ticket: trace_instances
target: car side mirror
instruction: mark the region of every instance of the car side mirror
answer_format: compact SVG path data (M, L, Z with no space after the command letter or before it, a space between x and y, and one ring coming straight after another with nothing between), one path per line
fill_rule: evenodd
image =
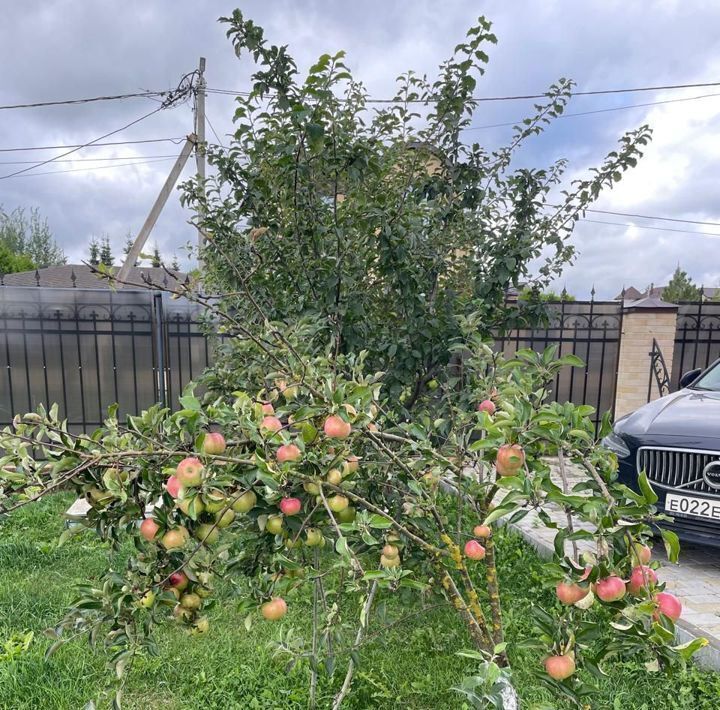
M680 379L679 384L680 388L685 388L689 386L700 374L703 370L701 368L697 368L684 373Z

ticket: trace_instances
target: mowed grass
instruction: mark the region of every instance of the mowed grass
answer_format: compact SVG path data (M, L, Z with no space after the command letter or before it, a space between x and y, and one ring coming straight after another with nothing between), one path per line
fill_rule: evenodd
M64 494L16 511L11 518L0 521L0 645L14 634L35 631L30 650L10 661L0 661L0 709L79 709L92 700L100 707L107 706L114 688L103 654L92 650L83 637L71 642L46 661L43 654L51 641L42 632L60 619L73 597L73 585L100 576L108 564L109 550L90 531L58 548L56 542L63 528L62 512L72 500ZM307 667L288 670L284 661L273 657L271 642L279 637L281 625L259 622L247 632L232 596L227 591L210 613L211 631L205 636L191 637L171 622L158 632L160 656L138 660L125 686L123 707L141 710L163 709L306 708L308 695ZM473 672L474 662L455 654L470 644L453 611L442 607L414 616L374 637L360 650L361 663L346 708L374 708L453 709L465 707L461 697L449 689ZM515 534L498 535L505 589L504 606L516 685L526 708L561 708L570 706L553 699L534 674L542 660L535 654L514 649L513 642L531 634L528 611L532 602L550 606L555 602L543 585L541 564L533 552ZM720 706L720 678L693 668L670 676L648 674L639 662L609 666L609 676L593 698L591 708L632 709L642 710L716 708ZM306 599L292 597L285 627L293 626L300 635L309 633L310 606ZM333 678L321 672L318 690L319 707L328 707L343 678L347 657L342 657ZM388 620L410 612L386 594ZM113 563L123 564L121 555Z

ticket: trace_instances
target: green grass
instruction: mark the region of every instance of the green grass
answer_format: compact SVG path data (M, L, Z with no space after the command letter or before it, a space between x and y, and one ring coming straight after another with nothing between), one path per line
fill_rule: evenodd
M89 532L59 548L56 543L62 528L61 514L71 500L65 494L20 510L0 523L0 644L12 635L30 630L36 634L28 652L10 661L0 661L0 709L80 709L90 700L106 707L112 688L103 655L91 650L82 638L69 643L45 662L44 653L50 642L42 632L60 619L73 595L73 584L99 576L107 565L109 550ZM205 637L191 637L170 623L159 632L160 657L137 661L124 691L124 708L141 710L164 709L301 708L307 707L307 669L301 667L288 672L282 661L273 658L269 642L278 636L279 624L258 623L247 633L231 597L225 594L210 613L212 629ZM473 671L473 662L454 654L470 644L453 611L437 608L391 628L361 648L361 662L347 708L461 709L461 697L448 689ZM503 562L500 573L506 585L504 602L515 682L526 707L561 708L534 674L541 660L527 651L514 651L512 641L529 635L528 610L532 602L553 603L542 583L541 566L536 556L516 535L500 535L499 542ZM664 708L697 709L718 707L720 677L691 668L672 677L648 675L638 663L615 664L593 700L592 708L652 710ZM334 677L321 673L319 688L320 707L327 707L345 672L341 659ZM309 627L309 602L292 598L287 623L306 634ZM387 606L389 619L406 612L391 598Z

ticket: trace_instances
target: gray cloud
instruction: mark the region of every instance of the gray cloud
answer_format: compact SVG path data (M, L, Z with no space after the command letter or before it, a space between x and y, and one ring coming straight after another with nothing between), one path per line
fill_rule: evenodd
M720 6L717 2L668 0L650 5L640 0L579 3L563 0L469 3L460 0L403 2L296 2L242 2L243 11L266 28L270 41L288 44L303 68L323 52L347 49L349 65L374 95L388 95L398 74L410 68L431 74L481 11L493 20L499 41L477 93L488 95L535 92L562 76L572 77L585 89L714 80L720 63ZM194 68L201 53L208 58L208 84L222 88L247 88L250 69L247 61L237 61L216 17L232 12L233 3L218 2L114 0L98 3L75 0L4 2L4 22L0 32L0 60L4 68L0 104L173 87L183 73ZM657 136L638 172L601 200L603 209L720 221L720 208L715 197L720 97L697 101L560 120L522 152L519 159L528 164L545 164L563 156L571 158L573 175L600 161L622 132L650 120ZM74 262L84 255L90 235L109 232L119 253L127 231L138 230L172 161L148 165L0 180L0 205L38 206ZM720 282L719 239L586 223L577 229L578 259L558 283L583 296L594 282L600 296L612 296L624 284L662 283L680 261L697 281ZM140 100L0 113L0 147L82 142L118 127L154 108L152 101ZM184 136L193 126L188 106L155 115L118 136L125 139ZM195 237L175 197L159 221L154 236L164 253L171 253ZM570 111L582 111L713 92L691 91L574 99ZM483 105L475 120L478 125L516 120L529 109L525 102ZM179 152L179 146L164 143L83 151L80 156L164 155ZM220 135L231 131L232 98L210 95L207 114ZM509 127L472 132L467 138L496 146L509 136ZM49 153L0 153L0 161L27 160L53 155ZM674 226L597 215L600 220ZM61 163L46 170L87 167L86 163ZM0 165L0 176L23 166Z

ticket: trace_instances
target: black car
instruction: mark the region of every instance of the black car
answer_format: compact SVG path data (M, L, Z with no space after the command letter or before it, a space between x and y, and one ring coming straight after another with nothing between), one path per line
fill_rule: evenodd
M603 440L603 445L618 456L620 481L637 490L637 474L644 470L658 497L658 509L673 517L674 522L666 526L675 530L683 540L720 548L720 359L704 371L694 370L683 375L680 381L680 390L650 403L617 421L611 434Z

